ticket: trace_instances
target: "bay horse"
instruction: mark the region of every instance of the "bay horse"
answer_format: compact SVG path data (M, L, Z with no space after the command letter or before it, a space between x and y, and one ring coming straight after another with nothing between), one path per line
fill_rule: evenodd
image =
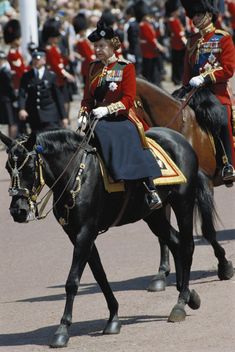
M215 144L210 131L217 135L216 126L220 124L220 119L223 112L220 105L215 97L208 89L203 91L201 95L197 95L198 101L195 99L193 103L187 105L181 111L182 102L175 98L167 92L143 79L137 78L137 86L136 109L137 115L144 119L150 127L157 126L166 127L179 132L185 137L192 146L196 153L199 161L199 167L204 175L212 193L214 187L224 184L217 166ZM212 246L216 257L218 261L218 276L220 280L226 280L233 277L234 271L232 262L226 259L224 250L217 240L215 228L210 226L208 229L202 227L202 234ZM169 274L170 270L169 257L169 251L166 245L159 238L161 257L158 273L151 282L148 288L151 291L161 291L165 289L166 283L166 278ZM195 106L197 113L197 117L194 110L189 105ZM170 216L170 209L168 209L168 219Z
M186 316L185 305L197 310L200 306L200 299L196 291L189 289L190 272L194 248L193 233L193 224L194 208L196 204L201 217L203 226L208 227L213 224L214 214L214 204L204 176L198 169L198 161L194 150L182 135L172 130L163 128L153 128L148 131L147 135L162 146L182 171L187 179L185 184L159 186L158 188L164 205L169 204L175 212L179 231L175 230L166 219L164 208L152 211L146 206L145 197L146 191L141 182L134 182L125 192L109 193L105 191L96 148L73 131L63 129L44 132L14 141L0 132L0 138L7 147L8 157L6 167L10 175L12 184L8 192L12 198L10 206L10 213L14 220L19 223L26 222L34 217L40 219L37 199L44 182L53 194L53 203L52 208L54 215L68 236L74 247L72 262L65 287L66 293L66 300L64 312L59 326L52 338L50 347L65 347L69 340L69 328L72 322L72 316L73 304L85 266L88 263L96 281L100 286L106 300L109 312L109 319L103 331L104 334L116 334L120 332L121 325L118 315L118 303L112 291L103 268L95 242L96 237L105 230L111 227L118 215L129 192L129 196L124 213L116 227L143 219L148 225L153 233L164 241L169 247L174 258L176 269L176 287L179 292L178 299L167 320L173 322L183 321Z

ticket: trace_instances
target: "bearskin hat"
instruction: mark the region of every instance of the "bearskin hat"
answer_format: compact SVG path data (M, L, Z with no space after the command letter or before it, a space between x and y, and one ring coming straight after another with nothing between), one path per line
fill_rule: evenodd
M113 26L113 25L116 21L117 20L115 15L108 9L105 9L102 14L102 15L100 19L101 20L108 26Z
M87 18L86 18L85 14L81 13L78 13L73 19L73 26L76 33L76 34L80 32L82 30L84 30L88 28Z
M49 18L44 24L42 31L42 39L45 44L49 38L52 37L59 37L60 35L61 22L60 21L58 17L53 17L55 18Z
M137 22L141 22L141 21L143 18L145 16L149 14L150 14L151 11L144 0L138 0L134 5L134 11Z
M212 16L212 21L215 22L218 16L218 8L217 8L215 0L181 0L181 2L184 8L185 8L186 14L188 17L192 19L193 16L198 13L204 13L208 12L212 13L213 17Z
M88 38L91 42L95 42L98 41L103 38L106 39L111 39L115 37L115 34L113 28L109 26L107 26L105 22L101 20L99 21L98 21L96 30L91 33L88 37Z
M165 4L165 13L166 17L170 17L172 13L178 9L179 7L179 0L167 0Z
M15 39L17 39L21 37L21 28L20 23L18 20L14 19L10 20L5 24L5 25L3 29L3 34L5 43L8 44L12 43Z

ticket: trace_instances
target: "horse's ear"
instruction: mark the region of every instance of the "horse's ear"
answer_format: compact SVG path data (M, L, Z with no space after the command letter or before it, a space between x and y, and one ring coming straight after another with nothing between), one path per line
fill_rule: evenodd
M13 143L13 139L12 139L4 134L0 131L0 140L9 148L11 147Z
M36 134L34 133L32 133L30 134L28 139L24 145L25 147L28 151L32 151L34 146L35 146L36 142Z

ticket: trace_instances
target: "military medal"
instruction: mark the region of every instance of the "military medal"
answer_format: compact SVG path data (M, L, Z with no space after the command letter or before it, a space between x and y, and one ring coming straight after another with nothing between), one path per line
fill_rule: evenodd
M215 55L212 53L211 52L208 58L208 62L213 65L215 63L216 59Z

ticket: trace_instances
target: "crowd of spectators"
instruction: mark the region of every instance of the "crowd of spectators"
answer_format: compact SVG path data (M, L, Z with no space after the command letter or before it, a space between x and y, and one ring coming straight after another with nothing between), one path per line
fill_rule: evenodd
M74 94L81 94L90 62L95 58L92 46L86 38L94 29L101 17L109 25L113 27L120 39L122 44L121 52L117 53L135 64L137 74L142 75L154 84L160 86L165 77L165 64L168 63L172 65L171 76L172 82L176 85L181 84L184 52L188 36L196 30L186 16L184 10L179 1L169 0L131 0L82 0L78 1L66 0L37 0L39 43L40 50L45 48L47 44L43 40L43 28L48 19L56 18L60 24L60 37L58 45L61 54L65 60L65 69L68 74L66 78L70 75L74 77L68 80L71 101ZM7 54L9 48L4 41L3 29L8 21L14 19L20 19L19 12L19 5L17 0L0 0L0 42L2 52ZM230 32L235 41L235 0L217 0L221 13L217 22L217 27ZM34 43L29 43L29 50L31 54L35 48ZM24 67L30 67L30 62L26 62ZM68 116L70 107L65 107ZM14 94L18 95L16 87ZM14 80L14 71L12 75Z

